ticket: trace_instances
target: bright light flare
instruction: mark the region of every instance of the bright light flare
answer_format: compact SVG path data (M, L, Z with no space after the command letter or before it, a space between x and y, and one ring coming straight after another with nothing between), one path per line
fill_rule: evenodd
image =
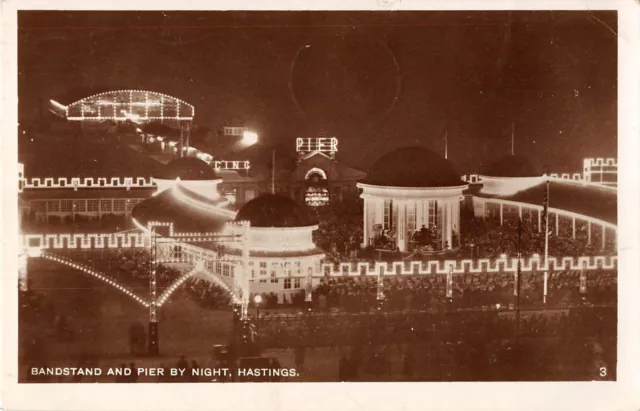
M257 304L261 304L263 300L262 296L258 294L254 296L254 302Z
M242 135L242 142L243 144L248 146L256 144L258 141L258 134L252 131L245 130Z

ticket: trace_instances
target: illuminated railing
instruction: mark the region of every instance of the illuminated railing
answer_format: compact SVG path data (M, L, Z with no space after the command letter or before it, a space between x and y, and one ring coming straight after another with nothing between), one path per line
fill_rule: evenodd
M386 275L420 275L443 274L492 273L517 272L518 259L506 257L495 259L475 259L432 261L423 262L417 261L377 262L372 264L364 262L354 263L321 264L322 275L333 277L351 276L355 277L364 275L369 276ZM617 270L617 256L592 256L590 257L565 257L561 258L549 257L549 271L583 270L587 271L604 270ZM543 259L538 256L521 260L521 272L545 272Z
M134 293L129 289L121 285L113 278L105 274L96 271L85 265L77 263L68 258L59 256L46 252L41 254L41 257L70 267L92 276L110 285L119 291L130 297L145 307L149 307L149 303Z
M137 232L128 232L126 233L90 234L26 234L19 237L20 244L27 249L33 248L42 249L82 249L123 248L142 248L149 247L148 236L142 233Z
M33 178L22 178L19 181L19 191L26 189L49 189L70 188L75 190L89 188L123 188L128 190L132 188L152 188L156 186L152 177L121 177L100 178L88 177L74 177L68 178L64 177L54 178L43 178L35 177Z

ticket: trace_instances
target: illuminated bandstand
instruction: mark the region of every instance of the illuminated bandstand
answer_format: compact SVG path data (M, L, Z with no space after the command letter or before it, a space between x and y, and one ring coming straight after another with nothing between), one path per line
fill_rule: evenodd
M426 247L436 251L454 248L459 245L460 211L460 204L463 192L468 186L460 178L449 161L426 149L419 147L408 147L396 150L380 158L374 165L364 181L357 184L361 189L364 202L364 246L373 246L377 248L389 248L405 252L417 247Z
M236 217L236 221L249 221L251 228L249 235L249 264L251 275L251 293L273 293L278 296L278 300L282 302L293 293L299 292L304 289L309 290L313 276L320 272L320 264L325 255L313 242L312 234L318 227L308 214L304 208L287 196L264 194L250 201L241 208ZM240 255L241 251L239 243L232 243L224 251L231 255ZM232 233L238 229L231 228Z

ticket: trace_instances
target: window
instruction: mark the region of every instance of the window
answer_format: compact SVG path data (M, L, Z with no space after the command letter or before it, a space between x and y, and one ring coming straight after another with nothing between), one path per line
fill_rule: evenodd
M223 267L223 276L228 277L230 277L230 265L228 264L224 264Z
M437 201L433 200L429 200L429 227L433 227L436 226L437 228Z
M87 211L90 212L98 212L99 210L99 200L87 200Z
M86 201L84 200L75 200L74 203L75 211L78 212L85 212L86 210Z
M272 270L270 276L270 281L273 285L275 282L277 285L278 281L278 280L276 276L276 271L274 270Z
M62 200L60 203L60 211L62 212L71 213L73 210L73 201L71 200Z
M389 229L391 228L392 220L392 212L393 202L390 200L385 200L384 207L384 224L383 228L385 229Z
M116 212L124 212L125 210L125 200L114 200L113 203L113 211Z
M409 203L411 204L407 204L407 229L410 231L414 231L417 229L416 224L416 204L414 203Z
M138 199L128 199L126 203L126 210L127 212L131 212L135 206L139 201Z
M260 264L260 275L262 276L266 276L267 274L267 263L263 261L261 261Z
M46 201L32 201L31 204L32 209L36 210L34 211L37 212L45 212L46 210Z
M290 278L286 278L285 280L284 278L284 289L291 289L291 280Z
M218 261L217 263L216 261L216 268L215 273L217 274L221 274L222 272L222 263Z
M294 288L298 289L301 288L301 279L299 278L295 278L294 281Z
M103 199L104 200L100 200L100 207L102 212L111 212L112 210L112 200L110 199L107 200Z
M54 201L48 201L47 203L48 211L51 212L59 212L60 210L60 202L56 200Z

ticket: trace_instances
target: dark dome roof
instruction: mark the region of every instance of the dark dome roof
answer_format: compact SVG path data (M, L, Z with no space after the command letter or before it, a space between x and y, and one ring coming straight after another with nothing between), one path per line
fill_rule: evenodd
M543 174L533 166L529 160L525 157L517 155L506 155L494 161L484 170L483 175L493 177L535 177L540 176Z
M167 164L162 171L161 170L155 178L162 179L172 180L179 177L182 180L213 180L218 178L213 168L203 161L194 157L182 157L174 160Z
M305 209L303 208L290 198L285 196L269 194L264 194L250 201L241 208L236 216L236 221L250 221L252 227L304 227L311 226L316 224L309 216Z
M460 176L455 170L452 163L435 153L422 147L405 147L393 151L383 156L374 163L364 181L366 184L395 187L441 187L460 186L464 184Z

